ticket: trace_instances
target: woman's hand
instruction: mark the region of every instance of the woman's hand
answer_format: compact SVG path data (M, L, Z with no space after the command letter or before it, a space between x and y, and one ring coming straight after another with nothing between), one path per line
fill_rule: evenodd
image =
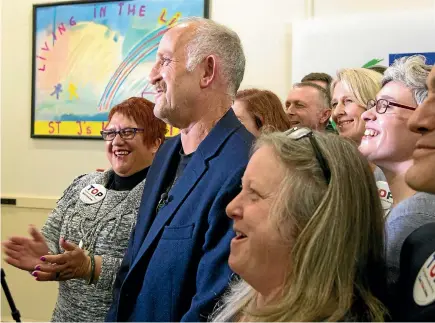
M62 281L76 278L89 279L91 272L91 265L90 258L83 250L73 243L68 242L61 238L60 240L60 244L65 251L63 254L53 255L45 255L41 257L37 264L33 269L32 275L36 277L36 280L43 281L51 281L55 280Z
M19 237L11 237L9 240L2 242L4 252L6 256L5 261L9 264L18 268L29 271L33 270L36 265L40 262L40 257L49 253L49 249L44 237L35 227L31 226L28 231L33 238Z

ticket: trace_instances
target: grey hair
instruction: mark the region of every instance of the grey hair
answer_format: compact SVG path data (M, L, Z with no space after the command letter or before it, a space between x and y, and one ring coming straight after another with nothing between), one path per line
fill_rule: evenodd
M236 32L212 20L198 17L183 18L183 22L196 24L194 32L186 47L187 57L187 70L192 71L206 56L214 54L219 58L223 67L220 72L222 76L228 83L228 93L233 99L243 79L245 68L245 57L240 39Z
M320 97L323 104L323 109L331 109L331 96L329 92L329 84L328 86L328 90L323 87L310 81L302 81L304 82L295 83L292 88L310 87L315 88L318 92Z
M384 76L382 80L382 87L391 81L400 82L413 91L413 97L419 106L426 98L428 94L428 89L426 84L426 80L430 72L432 67L426 64L426 58L422 55L415 55L396 59L392 65L388 67L384 73Z

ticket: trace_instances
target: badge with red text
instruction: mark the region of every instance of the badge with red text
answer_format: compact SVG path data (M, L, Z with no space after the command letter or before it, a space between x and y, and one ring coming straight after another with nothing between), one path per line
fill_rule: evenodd
M435 301L435 251L425 262L418 274L415 283L414 282L413 296L415 303L421 306L427 306Z
M385 213L385 215L388 215L393 203L393 197L390 190L387 182L383 181L377 181L376 183L377 185L379 196L381 200L381 203Z
M103 186L99 184L91 184L82 189L82 190L80 194L80 200L85 203L88 204L93 204L103 200L106 195L106 188Z

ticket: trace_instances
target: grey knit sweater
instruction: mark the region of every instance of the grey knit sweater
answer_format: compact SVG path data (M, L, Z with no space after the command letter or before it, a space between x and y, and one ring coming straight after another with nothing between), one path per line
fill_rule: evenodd
M402 201L392 209L386 221L387 254L386 258L388 270L388 283L391 294L394 294L395 285L398 279L400 272L400 255L402 246L405 240L413 231L427 223L435 222L435 195L421 192L417 192L413 196Z
M57 254L65 251L59 246L59 238L62 237L78 245L81 239L88 245L87 249L97 255L102 256L102 264L101 273L96 284L88 285L86 281L81 279L75 279L59 282L59 293L52 320L57 322L76 321L103 321L112 301L112 287L129 240L130 234L135 224L145 180L141 182L130 191L116 191L108 189L105 198L101 201L94 204L86 204L79 199L81 190L90 184L101 184L105 187L114 171L110 170L103 173L92 173L76 178L73 182L65 191L61 199L57 202L57 206L51 213L42 230L52 253Z

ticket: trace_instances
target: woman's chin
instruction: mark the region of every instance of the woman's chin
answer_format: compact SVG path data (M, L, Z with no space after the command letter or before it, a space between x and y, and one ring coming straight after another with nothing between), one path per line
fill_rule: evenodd
M112 165L112 168L115 173L119 176L125 177L123 176L129 176L130 169L131 168L126 165L120 165L114 164L116 165Z

